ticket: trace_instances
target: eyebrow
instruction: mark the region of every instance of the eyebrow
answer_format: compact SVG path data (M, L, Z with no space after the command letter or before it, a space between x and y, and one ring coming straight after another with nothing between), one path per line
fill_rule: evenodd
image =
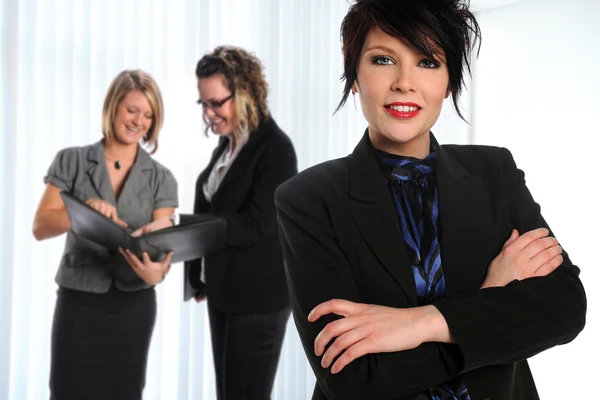
M380 45L375 45L370 47L365 50L365 53L374 50L382 50L385 52L391 53L395 53L396 52L392 49L388 47Z
M365 50L365 53L368 53L370 51L377 50L381 50L388 53L393 53L395 55L396 51L389 47L381 45L373 45ZM446 62L446 59L442 51L438 51L440 52L434 52L433 56L438 61L444 63ZM424 54L419 54L422 56L427 56ZM417 54L421 52L417 50Z
M129 109L130 108L134 108L138 111L141 111L145 113L146 114L154 114L154 113L152 109L148 110L142 110L139 106L132 104L127 104L126 102L125 107Z

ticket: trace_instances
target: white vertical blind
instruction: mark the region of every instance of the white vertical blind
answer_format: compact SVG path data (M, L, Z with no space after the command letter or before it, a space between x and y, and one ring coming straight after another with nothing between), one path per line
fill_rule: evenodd
M30 231L33 215L44 187L42 179L55 153L64 147L89 144L101 138L100 122L102 102L110 81L123 69L140 68L152 73L161 87L166 105L166 120L156 158L171 169L178 179L182 213L192 209L195 179L206 164L217 140L204 137L194 75L195 63L206 52L221 44L234 44L255 52L264 63L270 88L270 105L274 118L293 139L302 169L319 161L348 154L366 126L359 113L350 106L331 118L342 88L338 81L342 71L338 28L348 5L345 1L221 0L130 0L126 1L60 0L3 0L0 4L1 63L0 126L0 184L4 190L0 200L0 240L0 398L11 400L48 398L49 341L56 286L53 280L64 243L64 238L35 242ZM167 280L158 289L159 311L150 352L145 399L214 399L214 376L205 304L182 303L182 270L175 265ZM274 398L301 399L309 398L315 379L308 367L291 319L274 391Z

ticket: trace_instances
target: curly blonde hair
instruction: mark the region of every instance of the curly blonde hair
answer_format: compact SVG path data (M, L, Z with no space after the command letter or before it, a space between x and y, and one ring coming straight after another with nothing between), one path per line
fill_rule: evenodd
M202 57L197 64L196 71L197 79L207 78L221 73L224 77L226 85L234 96L234 102L239 125L239 129L234 133L238 139L242 138L246 139L250 133L256 130L261 123L270 118L270 114L267 103L268 87L260 60L253 54L241 48L233 46L220 46ZM205 114L204 119L206 126L205 133L207 136L210 125Z
M115 121L118 106L123 99L130 91L137 90L142 92L147 98L151 106L153 114L153 119L152 124L146 135L142 140L145 146L149 147L150 153L154 154L158 148L158 137L164 121L164 108L162 96L158 86L156 82L151 75L144 71L140 70L124 70L116 76L110 85L104 101L102 113L102 127L103 135L108 142L114 139L114 119Z

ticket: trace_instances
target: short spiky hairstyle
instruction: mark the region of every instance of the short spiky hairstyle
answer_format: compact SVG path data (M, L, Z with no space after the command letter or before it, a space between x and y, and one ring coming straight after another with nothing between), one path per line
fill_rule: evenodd
M341 79L345 82L342 98L336 110L340 109L347 100L357 76L357 70L363 45L369 32L376 27L391 36L406 40L420 52L432 59L445 59L449 76L449 89L452 93L453 103L458 115L464 120L458 104L458 98L464 86L464 69L471 73L470 64L471 51L481 42L480 28L474 16L468 9L469 0L357 0L351 6L342 23L341 30L342 49L344 58L344 71Z
M220 46L202 57L197 64L196 71L196 79L207 78L217 74L222 74L229 90L235 95L234 99L236 111L240 129L236 134L246 138L250 132L254 132L264 120L268 119L270 115L267 102L268 86L263 73L263 67L259 59L254 55L241 48L232 46ZM207 132L210 125L204 116L207 127L205 133Z

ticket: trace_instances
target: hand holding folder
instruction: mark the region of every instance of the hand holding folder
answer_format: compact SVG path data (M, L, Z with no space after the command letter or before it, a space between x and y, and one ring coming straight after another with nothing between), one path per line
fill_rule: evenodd
M125 248L130 250L139 257L146 251L152 261L160 261L169 251L173 251L171 263L176 263L200 258L213 252L221 250L224 246L225 219L209 215L199 215L191 222L151 232L138 237L131 236L131 230L124 228L86 204L70 193L63 191L60 194L67 210L71 223L71 230L76 234L103 246L108 249L117 252L119 247Z

